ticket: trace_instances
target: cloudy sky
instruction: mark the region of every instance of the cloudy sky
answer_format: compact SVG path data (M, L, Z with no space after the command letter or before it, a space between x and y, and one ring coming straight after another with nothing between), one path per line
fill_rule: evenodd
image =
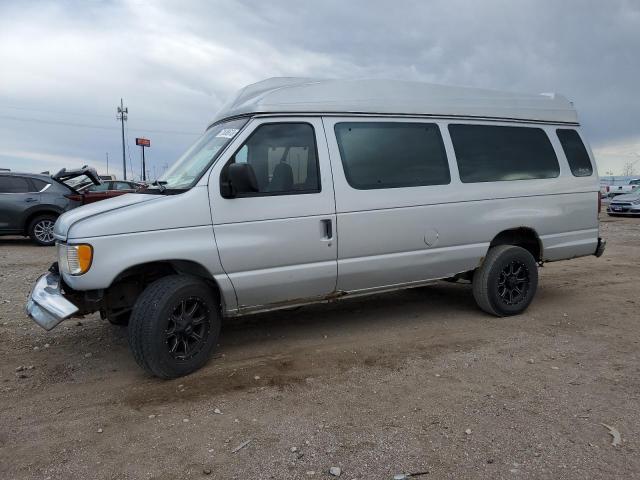
M583 1L531 0L355 1L337 0L307 1L199 1L195 0L41 1L0 0L0 167L29 171L52 170L89 164L106 173L106 153L110 154L109 172L120 175L122 160L120 131L115 109L122 96L129 111L126 135L130 150L126 156L137 177L140 171L139 149L133 144L136 136L151 138L150 169L158 174L195 140L224 100L242 86L271 76L358 77L396 78L527 92L561 92L574 101L597 158L601 175L609 171L619 174L626 162L640 160L640 2L631 0Z

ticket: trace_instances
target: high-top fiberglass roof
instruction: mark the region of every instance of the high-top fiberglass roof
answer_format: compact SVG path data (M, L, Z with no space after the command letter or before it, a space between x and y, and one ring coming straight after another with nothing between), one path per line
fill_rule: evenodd
M571 102L561 95L553 94L527 94L470 88L445 86L420 82L372 79L342 80L302 78L285 78L268 79L245 87L216 114L214 123L223 119L241 115L265 113L327 113L332 114L345 113L403 115L427 115L449 117L476 117L481 118L526 120L556 123L578 123L577 114Z

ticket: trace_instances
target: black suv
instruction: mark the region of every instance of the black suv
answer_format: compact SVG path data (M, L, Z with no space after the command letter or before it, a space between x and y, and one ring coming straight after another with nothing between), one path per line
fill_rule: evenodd
M72 173L63 171L52 177L45 174L34 174L0 171L0 235L21 235L28 236L37 244L43 246L50 246L54 244L53 227L58 216L66 211L81 205L81 201L73 199L73 194L78 192L74 187L84 182L77 177L86 178L88 183L100 184L95 170L85 167ZM68 181L75 178L75 182Z

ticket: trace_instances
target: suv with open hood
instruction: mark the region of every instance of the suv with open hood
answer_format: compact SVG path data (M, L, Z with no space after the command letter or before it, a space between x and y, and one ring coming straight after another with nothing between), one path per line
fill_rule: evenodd
M64 169L54 175L7 172L0 172L0 235L21 235L28 236L37 244L43 246L50 246L54 244L55 240L53 233L54 224L61 214L78 206L82 205L82 201L72 196L80 193L78 189L91 184L101 184L95 169L86 166L80 169L69 171Z

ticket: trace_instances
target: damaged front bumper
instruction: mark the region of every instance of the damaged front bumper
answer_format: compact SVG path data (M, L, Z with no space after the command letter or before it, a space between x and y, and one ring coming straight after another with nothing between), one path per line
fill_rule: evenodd
M78 307L65 298L61 290L61 282L60 275L55 272L49 272L38 279L29 295L26 306L26 314L40 326L46 330L51 330L61 322L75 314L79 309Z

